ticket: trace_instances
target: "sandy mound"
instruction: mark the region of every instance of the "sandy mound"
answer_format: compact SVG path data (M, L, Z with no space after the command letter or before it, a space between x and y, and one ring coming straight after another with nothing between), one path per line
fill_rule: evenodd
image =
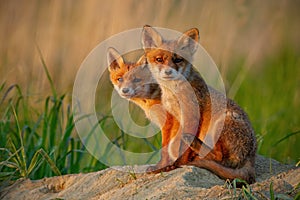
M137 174L132 171L138 171L148 166L136 166L135 169L126 166L122 167L122 171L111 168L101 171L92 173L68 175L58 177L46 178L34 181L28 180L19 180L13 185L5 188L0 191L0 199L82 199L230 199L235 196L242 196L243 192L241 189L232 189L222 180L207 170L194 167L186 166L167 173L155 174ZM281 164L273 160L258 156L256 164L257 176L257 182L251 185L251 194L255 196L259 199L270 198L270 184L273 183L273 188L275 195L284 195L287 197L294 197L299 190L295 188L300 181L300 168Z

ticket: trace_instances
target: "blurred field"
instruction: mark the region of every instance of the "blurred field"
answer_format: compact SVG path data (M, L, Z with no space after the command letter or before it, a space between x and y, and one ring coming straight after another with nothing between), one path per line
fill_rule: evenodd
M134 28L140 28L145 24L183 31L195 26L200 29L200 42L212 57L219 68L225 82L228 95L239 103L248 113L258 137L259 145L259 153L272 157L284 162L294 163L299 161L300 131L300 57L300 17L299 13L300 1L245 1L241 0L231 1L203 1L189 0L185 1L171 0L161 1L115 0L107 1L75 0L33 1L1 0L0 5L0 85L4 86L0 91L0 111L3 112L0 132L2 139L0 148L6 147L6 139L13 131L5 126L15 125L15 119L12 114L7 125L7 110L11 103L7 99L13 99L15 104L18 93L6 92L11 85L18 84L26 103L26 113L32 117L21 119L25 116L20 114L19 119L24 126L31 124L36 125L36 139L43 134L55 134L51 132L43 132L37 121L45 111L45 102L48 96L53 94L37 50L37 45L41 50L42 54L58 94L67 94L63 99L65 107L70 104L73 84L77 72L82 62L92 49L102 41L117 33ZM74 171L66 170L62 173L69 173L78 172L81 164L77 163ZM70 136L76 138L76 132L72 129ZM95 161L89 158L89 164L96 166ZM276 144L281 138L285 138L282 142ZM54 149L46 150L50 154ZM61 124L66 124L67 117ZM27 152L29 157L34 155ZM36 177L43 177L42 173ZM53 131L58 130L55 126ZM67 115L63 114L62 119Z

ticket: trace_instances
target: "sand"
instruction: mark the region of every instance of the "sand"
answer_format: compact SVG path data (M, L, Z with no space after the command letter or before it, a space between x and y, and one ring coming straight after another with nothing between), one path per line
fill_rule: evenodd
M39 180L22 179L17 181L12 185L0 190L0 199L11 199L15 200L20 199L41 199L45 200L56 199L231 199L235 197L243 197L243 189L234 189L226 182L207 170L189 166L185 166L166 173L154 174L137 173L134 171L138 171L149 166L125 166L110 168L100 171L91 173L66 175L57 177L46 178ZM249 186L251 189L250 193L259 199L270 199L270 184L273 183L273 190L275 195L293 198L299 193L299 188L295 187L300 183L300 169L290 165L285 165L271 159L257 156L256 167L256 183Z

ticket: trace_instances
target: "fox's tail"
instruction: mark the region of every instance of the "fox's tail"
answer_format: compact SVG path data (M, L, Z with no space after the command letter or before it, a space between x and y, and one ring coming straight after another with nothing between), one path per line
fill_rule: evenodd
M188 165L192 165L197 167L204 168L212 172L220 177L224 179L228 179L232 180L236 178L241 179L245 181L249 184L254 183L255 181L255 170L253 164L250 160L247 160L244 165L240 168L232 168L224 166L217 162L213 160L206 159L199 156L196 156L194 160L186 164ZM183 134L182 138L185 143L190 145L190 147L195 153L200 154L200 148L198 147L205 145L202 141L192 135L188 134Z
M186 164L188 165L192 165L197 167L204 168L212 172L218 176L224 179L228 179L232 180L236 178L241 179L245 181L249 184L251 184L255 182L255 172L254 168L249 161L243 167L235 169L223 166L215 161L211 160L201 159L196 159Z

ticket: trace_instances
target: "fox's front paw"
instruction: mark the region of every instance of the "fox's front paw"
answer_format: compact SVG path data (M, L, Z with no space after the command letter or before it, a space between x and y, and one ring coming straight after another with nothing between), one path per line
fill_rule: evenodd
M173 170L177 168L177 166L173 165L165 166L163 167L156 165L155 166L151 166L146 169L146 173L150 174L153 173L155 174L163 172L167 172Z
M146 169L146 173L150 174L151 173L155 173L156 169L157 171L158 169L157 165L153 165L155 166L150 166Z

